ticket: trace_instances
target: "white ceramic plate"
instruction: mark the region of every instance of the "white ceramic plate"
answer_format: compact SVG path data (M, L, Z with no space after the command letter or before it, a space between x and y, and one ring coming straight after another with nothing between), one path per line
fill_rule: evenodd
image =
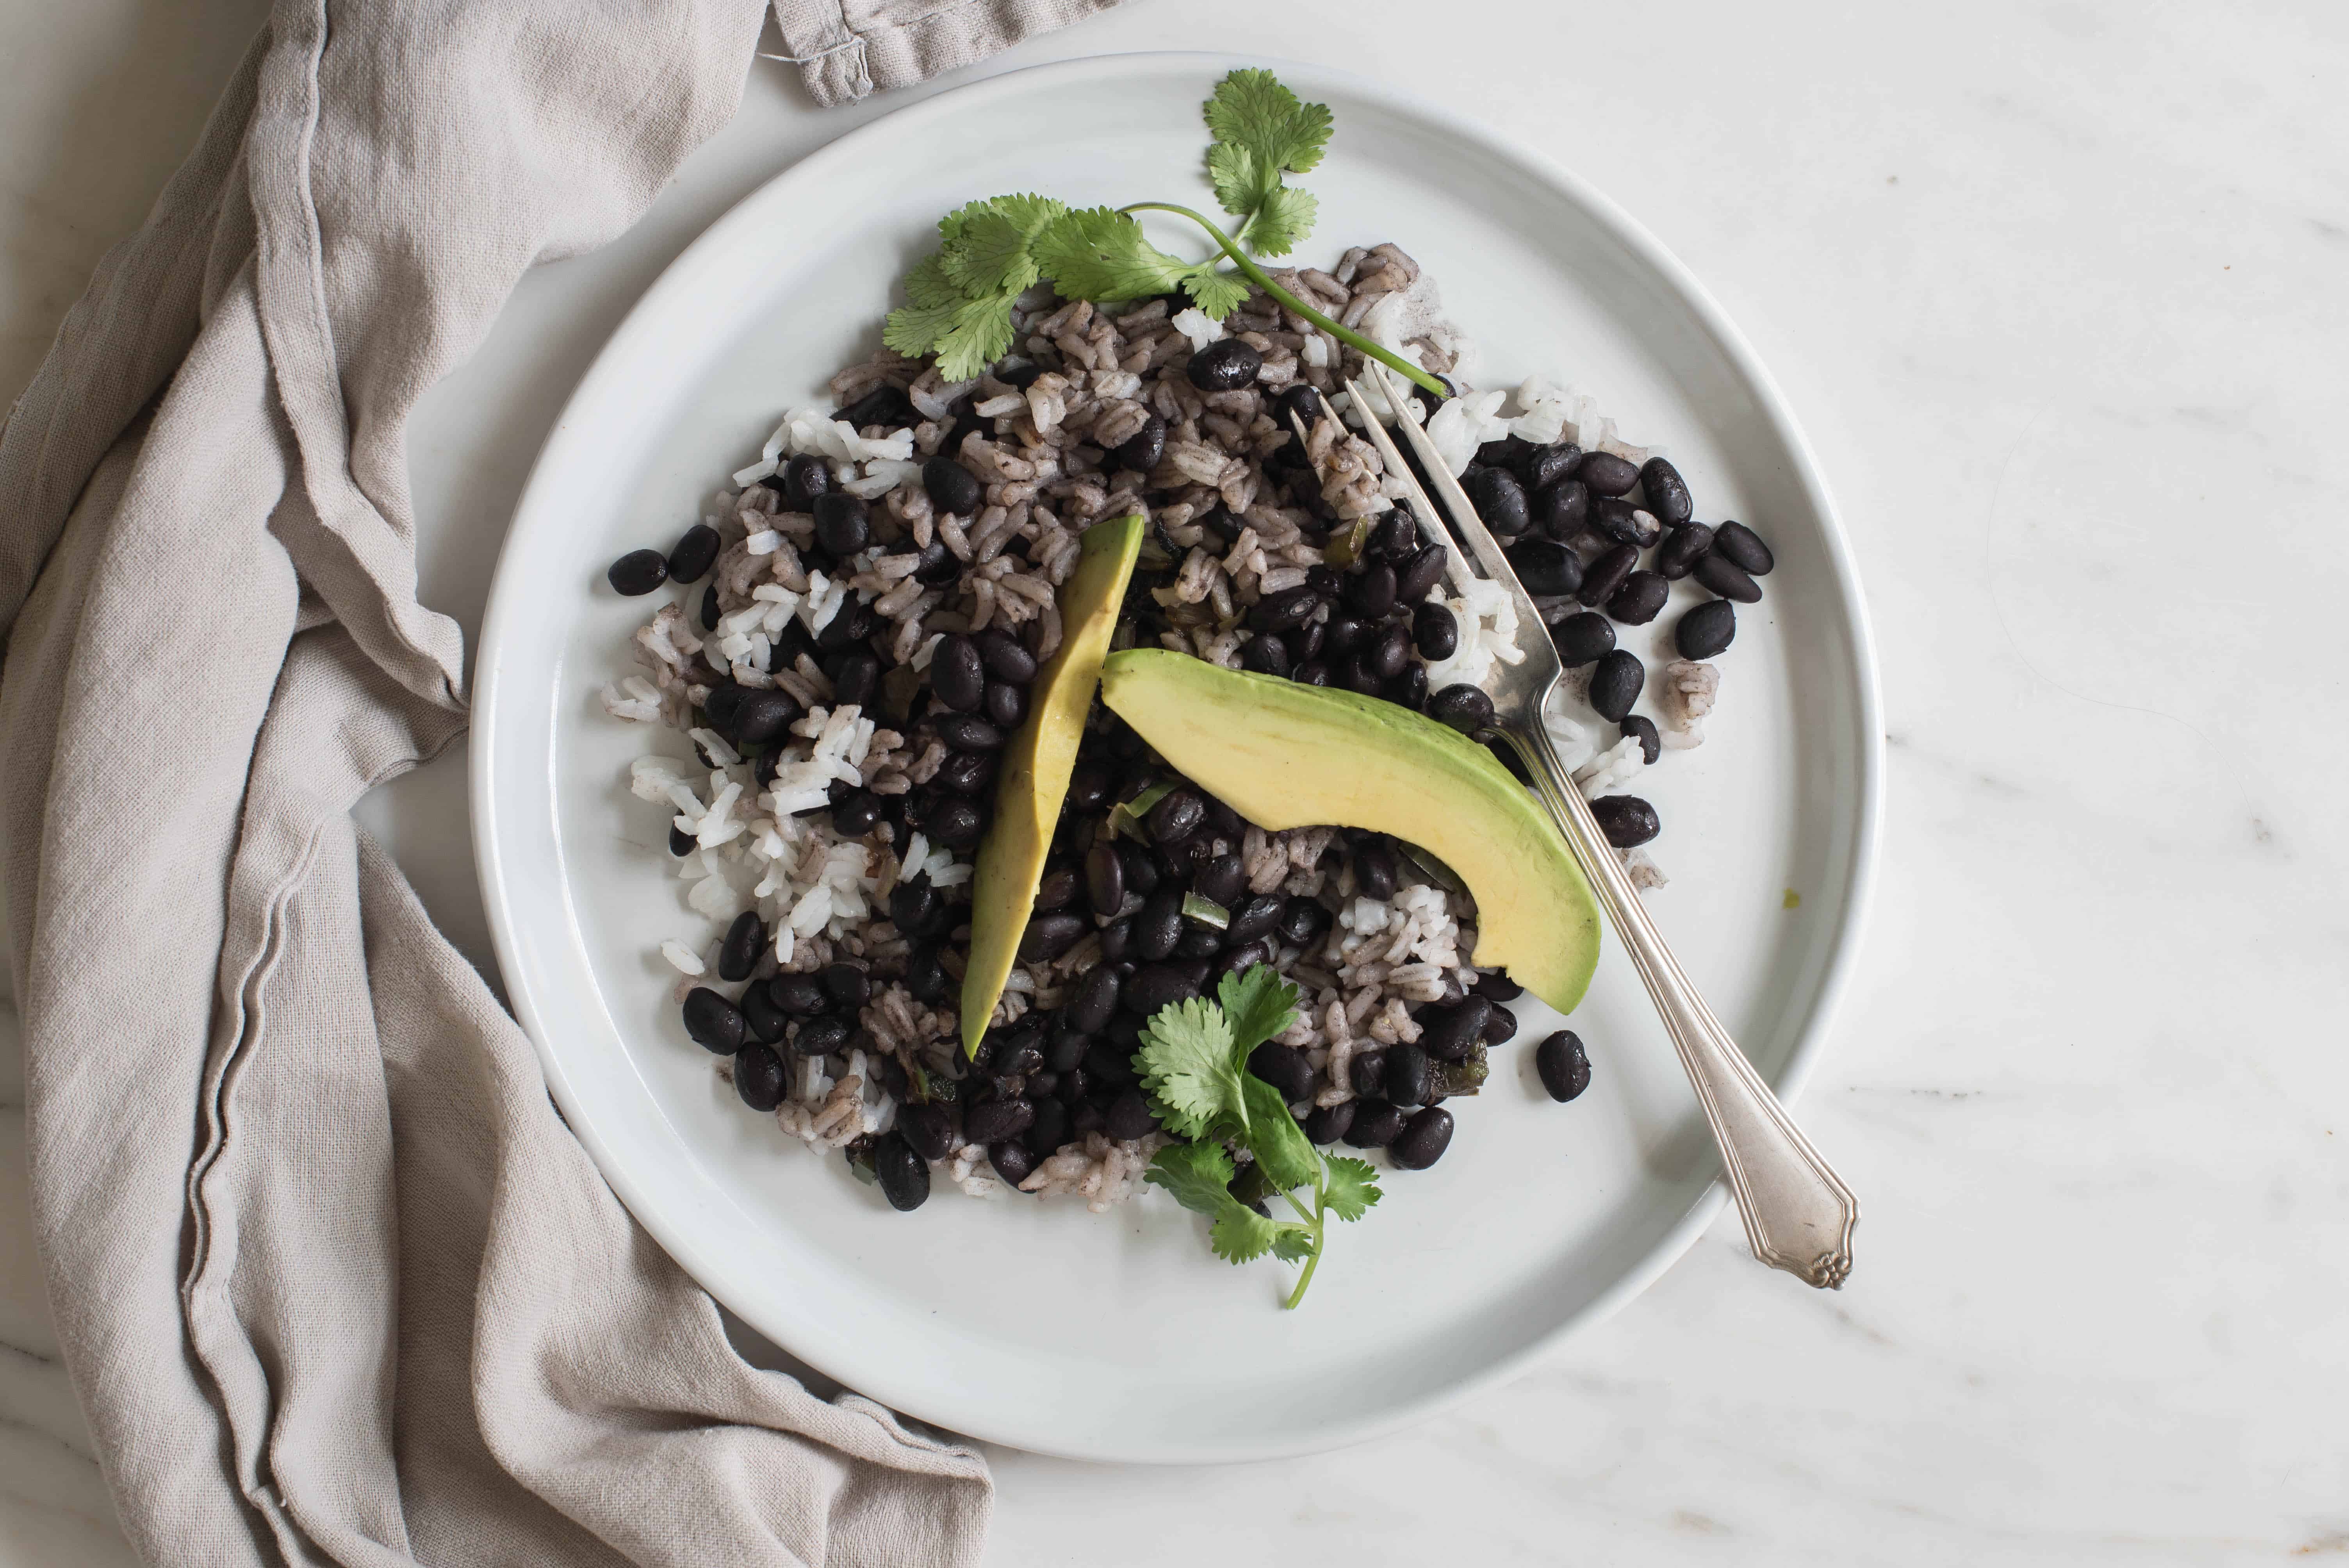
M501 559L477 666L473 801L481 877L506 981L563 1111L635 1216L717 1298L809 1364L892 1407L969 1435L1092 1460L1227 1461L1329 1447L1390 1429L1514 1369L1639 1291L1690 1243L1720 1204L1716 1160L1677 1062L1628 964L1611 942L1574 1026L1592 1047L1594 1087L1569 1107L1541 1095L1528 1048L1558 1021L1536 1006L1433 1171L1386 1176L1387 1199L1363 1223L1340 1228L1302 1311L1278 1310L1288 1269L1268 1260L1237 1270L1209 1256L1200 1223L1157 1192L1100 1218L1072 1202L968 1201L945 1182L910 1216L745 1109L680 1028L659 941L709 936L671 873L664 813L630 797L626 776L648 731L605 717L596 692L626 666L626 638L658 600L621 600L602 584L604 567L629 548L668 545L791 406L813 403L833 370L870 352L895 276L928 247L936 217L969 198L1033 189L1078 203L1174 198L1206 207L1198 104L1236 59L1153 54L1071 62L1001 76L919 103L841 139L778 177L714 225L651 288L588 372L539 459ZM1549 369L1599 396L1630 439L1670 449L1707 518L1751 521L1778 553L1764 603L1743 614L1705 745L1665 758L1640 785L1667 824L1652 852L1672 879L1651 904L1689 970L1781 1095L1792 1095L1815 1058L1854 945L1869 874L1879 772L1873 670L1857 587L1825 490L1790 415L1744 344L1688 273L1610 204L1560 170L1445 111L1317 67L1279 65L1281 77L1336 117L1330 155L1305 182L1321 202L1307 259L1329 264L1347 244L1395 240L1439 278L1449 311L1484 347L1484 386ZM1659 668L1679 604L1626 643ZM1195 254L1195 236L1169 227L1162 242Z

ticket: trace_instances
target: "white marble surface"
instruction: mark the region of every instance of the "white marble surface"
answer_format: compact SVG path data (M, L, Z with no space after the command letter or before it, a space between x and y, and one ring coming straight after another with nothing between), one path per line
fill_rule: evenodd
M1098 1469L1002 1452L992 1562L1162 1563L1337 1557L1367 1563L2228 1563L2349 1557L2349 835L2338 632L2349 528L2349 12L2333 4L2016 4L1867 8L1807 0L1575 7L1494 0L1475 32L1433 29L1413 0L1266 6L1257 0L1141 0L985 67L1088 53L1196 45L1322 60L1460 100L1585 172L1685 257L1749 332L1806 421L1840 499L1877 614L1890 742L1888 830L1874 931L1805 1119L1868 1202L1853 1284L1829 1297L1751 1266L1728 1216L1648 1295L1527 1377L1398 1439L1313 1460L1206 1471ZM186 144L264 7L259 0L0 0L0 390L14 396L102 247L129 231ZM683 241L761 178L888 105L817 114L776 67L756 67L741 114L617 245L532 276L479 359L429 399L414 446L427 599L475 624L505 516L547 423L604 334ZM0 1567L127 1562L50 1328L26 1219L21 1076L12 1031L0 1052ZM466 837L461 756L368 803L438 918L479 959L488 953Z

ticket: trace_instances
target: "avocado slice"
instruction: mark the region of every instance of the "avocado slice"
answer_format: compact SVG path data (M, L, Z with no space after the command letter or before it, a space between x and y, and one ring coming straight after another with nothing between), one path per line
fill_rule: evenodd
M1030 715L1006 748L998 779L995 817L979 848L973 883L972 942L959 1000L966 1053L975 1055L1012 967L1034 903L1095 687L1145 530L1145 519L1131 516L1093 525L1082 536L1079 562L1059 594L1063 642L1031 686Z
M1579 1003L1596 965L1601 922L1589 888L1561 835L1539 805L1482 746L1401 706L1344 691L1228 669L1169 650L1133 649L1111 655L1101 675L1103 700L1177 769L1257 825L1270 830L1334 824L1389 834L1437 856L1464 882L1478 905L1475 963L1497 968L1563 1014Z

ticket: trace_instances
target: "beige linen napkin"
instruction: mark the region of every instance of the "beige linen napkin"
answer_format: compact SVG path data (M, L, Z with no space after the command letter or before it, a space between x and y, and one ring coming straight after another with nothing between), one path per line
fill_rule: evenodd
M403 429L418 395L478 344L523 268L610 239L736 107L761 21L761 0L285 0L141 233L109 253L0 438L0 825L15 993L24 1018L33 1202L58 1329L127 1529L149 1562L198 1564L952 1564L977 1559L991 1496L979 1456L912 1433L866 1400L824 1401L733 1354L711 1302L632 1223L554 1111L529 1043L347 814L360 793L443 748L464 726L459 629L419 603ZM825 102L916 78L1094 7L1061 0L815 6L784 5L785 34Z

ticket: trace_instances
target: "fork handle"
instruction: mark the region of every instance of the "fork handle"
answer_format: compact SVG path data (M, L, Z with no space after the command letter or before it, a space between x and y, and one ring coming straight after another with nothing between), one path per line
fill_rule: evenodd
M1722 1155L1728 1181L1755 1257L1819 1287L1839 1288L1851 1269L1851 1235L1860 1215L1857 1198L1799 1130L1703 1000L1669 950L1547 732L1508 727L1499 732L1526 763L1541 796L1637 966L1675 1046Z

